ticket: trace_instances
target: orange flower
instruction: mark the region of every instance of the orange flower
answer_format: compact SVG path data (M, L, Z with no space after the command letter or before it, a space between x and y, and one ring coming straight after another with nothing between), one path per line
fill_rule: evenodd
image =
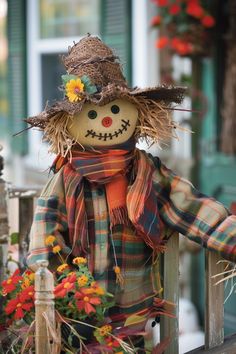
M158 38L156 42L156 46L158 49L162 49L166 47L169 42L169 41L168 37L164 36L163 36L159 38Z
M215 25L215 20L211 15L207 15L203 17L201 21L201 23L202 23L204 27L209 28L214 27Z

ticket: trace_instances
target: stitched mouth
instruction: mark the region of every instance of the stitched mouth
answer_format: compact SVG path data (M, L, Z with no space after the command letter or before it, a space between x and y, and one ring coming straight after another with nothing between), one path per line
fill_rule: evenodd
M121 128L117 129L115 132L111 133L103 133L105 134L100 133L96 133L93 129L89 130L87 130L87 135L86 133L85 137L91 136L93 138L98 138L98 140L104 140L102 141L112 140L112 139L117 137L122 134L123 134L124 131L127 131L128 127L129 125L130 127L130 122L131 121L122 119L121 122L122 120Z

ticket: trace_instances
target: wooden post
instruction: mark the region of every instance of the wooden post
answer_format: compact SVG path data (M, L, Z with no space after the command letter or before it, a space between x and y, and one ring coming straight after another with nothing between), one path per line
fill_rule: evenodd
M55 321L54 296L53 292L54 288L54 281L52 273L47 269L48 261L43 260L41 261L37 261L39 268L35 274L35 328L36 326L35 334L35 338L36 354L50 354L50 337L48 327L44 315L45 314L49 320L50 325L53 330L55 330Z
M179 327L178 323L179 309L179 237L178 233L174 233L168 241L167 245L167 249L164 255L164 279L163 283L164 293L164 299L172 302L176 304L176 310L175 312L176 318L169 318L165 316L161 317L160 327L161 335L161 340L167 337L171 337L171 342L167 349L165 350L165 354L179 354Z
M224 266L216 263L222 258L216 253L210 251L206 251L206 258L205 265L206 269L205 282L206 295L205 310L205 347L208 349L220 345L224 342L224 282L223 282L215 286L216 279L212 278L213 275L223 272ZM223 275L217 278L217 281L223 279Z

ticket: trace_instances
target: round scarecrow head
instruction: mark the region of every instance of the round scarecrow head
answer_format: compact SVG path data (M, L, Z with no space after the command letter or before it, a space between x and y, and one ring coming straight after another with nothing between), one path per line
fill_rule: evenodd
M55 103L37 116L31 117L26 120L31 126L38 127L44 131L44 137L50 142L52 152L65 156L73 146L78 144L84 147L114 146L125 142L134 135L136 139L143 138L150 138L154 141L160 142L171 136L174 125L169 115L169 109L172 102L180 103L185 89L178 87L171 87L161 86L147 89L129 88L127 83L122 73L121 66L117 57L112 50L108 47L97 37L87 36L70 48L68 55L62 57L67 73L62 78L65 96L63 100Z

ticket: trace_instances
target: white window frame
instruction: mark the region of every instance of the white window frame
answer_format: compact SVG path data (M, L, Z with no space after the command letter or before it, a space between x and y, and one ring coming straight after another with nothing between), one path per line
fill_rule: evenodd
M159 66L159 56L158 52L155 47L155 43L157 31L150 28L150 21L152 17L155 6L151 1L143 0L132 0L132 82L133 86L137 86L141 88L147 87L156 86L160 79Z
M66 37L45 39L40 39L40 17L39 0L27 0L27 77L28 116L34 116L42 111L42 77L41 58L43 54L63 53L67 53L68 47L72 45L74 41L77 42L81 39L81 36ZM47 144L42 143L42 132L38 131L35 129L30 129L28 134L29 152L25 159L25 162L29 167L42 170L47 169L50 165L53 158L48 152L48 148Z

